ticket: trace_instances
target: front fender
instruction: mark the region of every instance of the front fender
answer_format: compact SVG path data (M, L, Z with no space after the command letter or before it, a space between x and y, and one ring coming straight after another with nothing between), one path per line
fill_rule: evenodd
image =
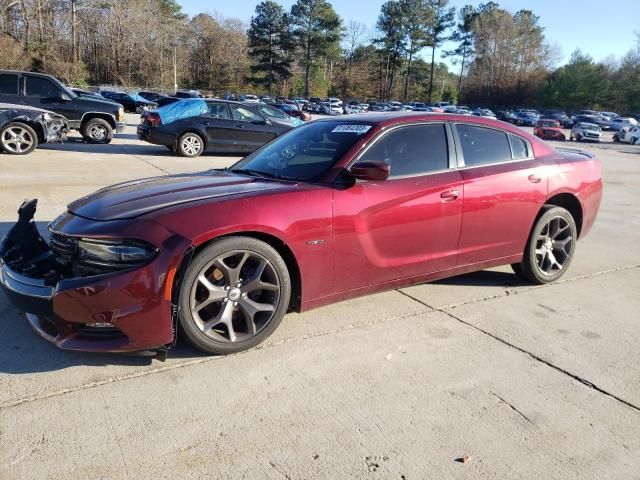
M306 186L303 191L282 192L275 194L255 194L239 198L233 197L189 203L156 212L151 215L154 220L183 237L189 239L194 247L199 247L219 237L232 235L267 236L282 242L291 251L299 268L303 294L302 303L333 293L332 216L332 193L330 188Z

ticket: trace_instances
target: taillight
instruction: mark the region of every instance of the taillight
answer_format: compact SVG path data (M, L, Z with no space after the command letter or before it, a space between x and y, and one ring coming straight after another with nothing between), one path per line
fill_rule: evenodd
M144 116L144 121L145 121L150 125L154 127L156 127L160 125L161 124L161 120L160 115L156 112L146 112Z

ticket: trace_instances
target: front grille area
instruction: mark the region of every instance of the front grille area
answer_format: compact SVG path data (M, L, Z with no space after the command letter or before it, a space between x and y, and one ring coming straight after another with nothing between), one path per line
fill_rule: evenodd
M65 236L58 233L52 232L50 239L50 245L51 249L55 254L64 259L69 260L73 259L77 252L77 242L74 238Z
M108 327L98 326L100 327L87 324L78 324L74 327L74 331L80 336L84 337L88 337L96 339L113 339L122 338L126 337L124 333L115 326Z

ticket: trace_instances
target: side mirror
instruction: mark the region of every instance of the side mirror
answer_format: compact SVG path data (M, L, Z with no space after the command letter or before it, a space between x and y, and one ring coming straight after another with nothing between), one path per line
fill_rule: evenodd
M390 167L385 161L365 161L357 163L351 167L350 172L351 176L356 179L363 180L384 181L390 176Z
M64 92L59 95L59 100L63 102L67 102L71 101L71 97L66 93Z
M257 119L252 121L253 124L258 125L263 125L268 124L268 120L263 118L261 119Z

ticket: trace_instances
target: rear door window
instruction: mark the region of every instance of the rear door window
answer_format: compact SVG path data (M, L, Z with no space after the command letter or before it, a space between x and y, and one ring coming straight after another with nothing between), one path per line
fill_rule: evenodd
M390 178L421 175L448 169L449 164L447 139L444 124L426 124L422 125L415 125L398 128L384 135L366 151L359 161L384 161L390 165Z
M49 80L45 78L26 76L26 95L31 96L45 98L56 98L62 93L59 87Z
M0 74L0 95L18 95L18 75L14 74Z
M261 122L265 120L262 117L249 109L239 105L231 105L231 109L234 120L238 121L249 122Z
M208 112L207 116L214 118L221 119L230 119L229 113L226 104L220 103L216 103L208 102Z
M504 162L512 160L512 156L510 144L506 133L493 129L471 125L457 124L456 127L462 148L463 152L465 166L470 167Z

